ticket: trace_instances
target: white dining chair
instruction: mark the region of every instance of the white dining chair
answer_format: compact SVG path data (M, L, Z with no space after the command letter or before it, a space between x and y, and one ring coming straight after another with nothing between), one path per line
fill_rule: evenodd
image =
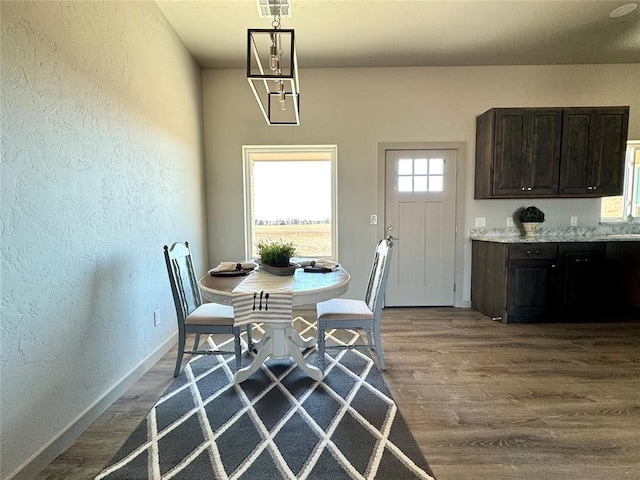
M181 243L177 242L170 247L164 245L164 254L175 305L177 316L179 337L178 342L178 352L174 374L174 378L179 375L184 354L202 355L214 354L218 355L235 354L236 369L240 369L242 365L241 356L241 327L234 327L234 314L233 307L216 303L203 303L197 279L194 272L192 257L188 242ZM201 334L232 334L234 338L234 350L198 350L199 343ZM196 334L193 350L185 350L186 334ZM247 325L247 341L250 351L252 348L251 325Z
M319 302L316 307L317 315L318 345L321 364L323 371L325 366L325 349L348 349L366 347L376 351L380 369L385 369L380 329L382 308L384 304L384 298L393 243L390 236L379 241L376 247L374 260L364 300L344 299L340 298ZM325 332L334 329L365 330L367 339L367 344L341 345L326 345Z

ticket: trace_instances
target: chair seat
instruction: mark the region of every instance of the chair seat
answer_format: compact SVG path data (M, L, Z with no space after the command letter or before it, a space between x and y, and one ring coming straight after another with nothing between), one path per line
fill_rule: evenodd
M192 313L188 315L185 321L185 324L194 325L234 325L234 314L233 307L216 303L204 303L195 309Z
M317 318L318 346L321 367L324 371L326 348L339 349L351 349L363 346L376 351L380 369L385 369L381 340L381 311L384 304L384 295L388 274L388 269L393 243L391 237L387 237L378 241L364 301L338 298L318 303L316 307ZM341 330L339 329L356 330L364 330L367 338L367 343L363 345L347 344L338 340L337 345L326 346L325 330Z
M364 301L339 298L317 303L317 317L318 321L336 321L365 320L374 319L374 314Z

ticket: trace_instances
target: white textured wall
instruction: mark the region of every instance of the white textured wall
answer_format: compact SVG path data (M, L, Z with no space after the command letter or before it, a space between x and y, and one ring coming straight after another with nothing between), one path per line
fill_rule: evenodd
M175 315L162 253L163 244L177 240L191 240L204 268L206 252L203 184L201 72L153 2L92 1L48 2L1 2L2 159L1 187L2 278L1 361L1 478L7 478L176 332ZM153 328L153 309L160 308L163 323Z
M456 264L463 265L462 300L469 301L471 260L468 233L476 216L485 216L488 227L506 227L506 219L519 207L532 202L516 200L473 200L476 116L493 107L631 105L629 138L640 140L640 64L611 65L477 67L355 68L301 70L301 127L267 127L241 70L205 70L203 76L207 200L209 225L217 225L209 239L210 263L241 256L243 241L243 214L241 145L246 144L338 144L338 200L340 261L353 276L348 296L362 297L370 264L372 246L380 232L369 224L370 214L377 213L378 142L467 142L467 158L458 159L464 175L465 214L458 230L466 237L465 246L456 252ZM580 225L595 225L599 219L600 200L545 200L534 201L547 213L548 226L569 225L571 215L579 215ZM298 52L302 64L304 52Z

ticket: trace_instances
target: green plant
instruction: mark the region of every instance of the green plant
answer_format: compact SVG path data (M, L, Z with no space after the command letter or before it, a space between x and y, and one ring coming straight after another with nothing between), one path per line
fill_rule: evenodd
M545 221L545 215L543 211L538 208L534 206L528 206L530 207L523 208L519 210L518 219L519 217L520 222L526 223L527 222L534 222L541 223Z
M257 247L262 263L274 266L288 266L290 258L296 254L296 246L291 242L264 240L257 243Z

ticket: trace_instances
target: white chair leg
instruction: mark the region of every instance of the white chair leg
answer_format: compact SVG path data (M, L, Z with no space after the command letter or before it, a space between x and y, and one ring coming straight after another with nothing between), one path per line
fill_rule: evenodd
M240 333L241 332L240 328L236 328L238 329L234 329L234 347L235 353L236 371L242 368L241 352L241 348Z
M325 364L325 330L318 325L318 347L320 359L320 367L324 372Z
M381 370L385 370L386 368L383 356L382 344L381 339L380 329L378 327L374 327L375 345L376 351L378 356L379 364Z
M178 352L176 361L176 365L174 371L174 377L177 377L179 374L181 369L181 365L184 353L185 345L185 333L183 329L179 329Z
M252 336L253 326L250 322L247 326L247 341L248 349L249 353L254 352L254 348Z
M371 328L365 328L366 335L367 337L367 341L370 349L374 348L376 344L374 344L371 334Z

